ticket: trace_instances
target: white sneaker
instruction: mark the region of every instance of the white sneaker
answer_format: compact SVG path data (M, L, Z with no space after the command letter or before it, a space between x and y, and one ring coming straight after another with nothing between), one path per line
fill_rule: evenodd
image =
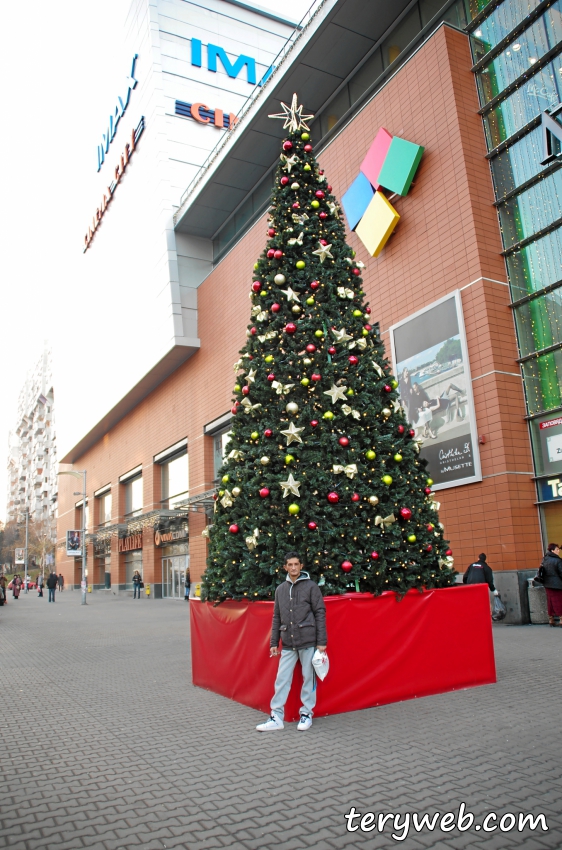
M297 731L303 731L307 730L311 727L312 723L312 719L309 715L301 714L300 716L300 720L297 727Z
M263 723L256 726L257 731L271 731L282 730L284 727L284 723L276 716L272 714L268 720Z

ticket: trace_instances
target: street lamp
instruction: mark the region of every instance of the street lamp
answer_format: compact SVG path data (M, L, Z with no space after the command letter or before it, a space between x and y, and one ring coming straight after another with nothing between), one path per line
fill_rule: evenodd
M82 527L81 531L82 535L82 570L81 589L82 595L81 602L82 606L87 604L86 597L86 474L86 470L80 471L59 471L57 475L71 475L75 477L83 479L83 488L82 492L74 493L74 495L82 495Z

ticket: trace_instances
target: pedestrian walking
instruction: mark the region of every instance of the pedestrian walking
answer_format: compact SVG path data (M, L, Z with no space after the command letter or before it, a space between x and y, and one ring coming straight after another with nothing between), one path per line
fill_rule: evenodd
M141 575L139 571L135 570L132 578L134 591L134 598L137 598L137 593L139 600L141 597L141 588L143 584Z
M58 581L57 575L54 571L50 573L46 583L49 592L48 601L55 603L55 592L57 587Z
M284 567L287 573L286 579L276 590L270 645L270 657L281 655L275 685L275 690L271 705L270 719L256 727L258 731L273 731L284 729L284 707L289 694L296 662L300 660L303 678L301 697L300 719L297 728L300 732L311 728L313 711L316 701L315 676L312 660L316 649L320 652L325 652L327 641L324 601L319 587L304 570L300 555L295 550L285 554ZM281 652L279 646L280 638L282 643Z
M38 595L39 597L43 597L44 578L42 574L39 574L37 580Z
M496 597L499 595L494 585L492 570L486 560L486 554L482 553L478 556L478 560L472 563L468 568L464 574L463 579L463 584L476 584L487 583L490 589Z
M554 543L550 543L548 547L542 562L539 574L542 580L546 592L549 623L551 627L562 627L562 560L560 556L560 547Z
M62 592L64 588L64 578L62 574L62 573L58 575L58 577L57 582L59 591Z
M185 601L189 601L190 593L190 575L189 568L186 569L185 578L185 590L184 597Z
M21 591L22 581L19 575L15 574L12 580L12 590L13 598L17 600L19 597Z

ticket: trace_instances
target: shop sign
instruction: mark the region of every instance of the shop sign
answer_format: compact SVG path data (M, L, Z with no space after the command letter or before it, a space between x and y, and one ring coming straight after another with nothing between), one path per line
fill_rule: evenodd
M236 58L235 62L231 62L223 48L210 43L207 46L207 67L209 71L217 73L217 64L219 59L228 76L233 79L237 78L244 67L246 67L247 79L248 83L254 86L258 85L262 86L271 75L275 67L273 65L268 68L263 76L258 83L256 72L256 61L252 57L242 54ZM199 39L191 38L191 64L195 67L202 68L202 43Z
M123 538L120 538L118 542L118 549L119 553L132 551L133 550L142 549L143 545L143 537L142 533L136 533Z
M392 196L405 196L410 188L424 151L423 147L398 137L393 137L385 128L380 128L361 165L359 174L342 197L342 203L349 227L356 233L371 256L377 257L380 253L393 232L401 217L384 194L383 189L388 191Z
M557 478L542 479L538 481L539 497L541 502L558 500L562 499L562 477L555 477Z
M562 125L553 119L557 115L562 111L562 104L559 104L549 112L545 110L541 115L541 122L543 146L543 159L540 164L545 166L562 156L562 151L554 152L553 145L553 136L557 139L560 144L562 144Z
M192 104L176 100L175 103L175 114L184 117L193 119L198 123L211 125L219 129L226 129L231 130L238 123L238 119L232 112L225 116L223 110L217 108L213 109L200 102L192 103Z
M135 78L135 67L138 54L135 54L132 61L131 70L127 80L127 91L123 97L118 96L116 105L109 117L108 129L102 135L102 141L97 150L97 159L98 163L97 170L99 172L105 160L105 154L109 152L109 147L115 136L119 122L126 110L129 102L131 92L136 86L138 81Z
M138 125L132 132L130 142L126 144L123 152L114 170L114 178L103 195L101 204L96 210L91 223L84 238L84 252L88 249L108 207L113 198L113 195L123 175L135 149L139 139L145 127L144 116L140 120Z
M162 532L158 530L155 531L154 540L155 546L159 547L178 540L185 540L188 536L188 527L183 527L174 531Z

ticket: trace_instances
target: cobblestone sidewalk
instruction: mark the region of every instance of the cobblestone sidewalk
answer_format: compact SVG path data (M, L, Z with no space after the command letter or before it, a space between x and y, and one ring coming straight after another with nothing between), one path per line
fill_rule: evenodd
M298 733L292 723L282 732L261 735L253 730L262 715L191 685L188 634L188 602L168 600L139 600L92 593L84 609L78 593L66 590L52 605L32 592L0 609L2 753L1 766L0 846L17 850L162 850L166 848L266 850L333 850L359 847L450 848L552 850L562 847L561 787L562 741L559 728L562 662L562 631L538 626L494 628L499 682L495 685L316 720L310 732ZM403 841L391 838L391 823L381 832L347 832L345 815L353 805L360 813L454 812L462 801L480 822L487 813L544 813L550 830L500 832L411 830Z

